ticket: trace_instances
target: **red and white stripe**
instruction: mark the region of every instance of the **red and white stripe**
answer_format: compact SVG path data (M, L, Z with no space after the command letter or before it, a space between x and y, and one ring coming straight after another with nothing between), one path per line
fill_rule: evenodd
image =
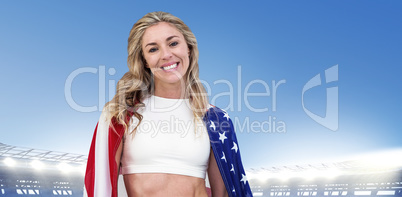
M104 114L103 112L95 129L94 134L92 141L88 158L86 173L85 178L85 185L86 193L88 197L117 197L118 167L115 161L115 155L118 148L120 144L125 131L123 126L119 124L113 119L112 123L115 129L109 126L110 124L106 120L105 112Z

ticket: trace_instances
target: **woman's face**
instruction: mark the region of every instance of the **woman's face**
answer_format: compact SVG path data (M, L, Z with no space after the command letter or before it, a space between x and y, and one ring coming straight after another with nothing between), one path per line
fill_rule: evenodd
M142 47L144 58L146 62L146 67L150 68L154 76L155 88L161 87L168 87L164 85L185 85L179 83L183 82L181 79L185 74L189 66L189 49L182 33L177 30L176 27L169 23L161 22L146 29L142 39Z

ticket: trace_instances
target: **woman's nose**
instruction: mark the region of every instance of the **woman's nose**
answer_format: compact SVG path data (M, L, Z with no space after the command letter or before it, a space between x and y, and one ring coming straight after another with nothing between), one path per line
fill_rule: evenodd
M172 53L170 49L167 47L165 48L163 48L162 51L162 59L166 60L164 59L170 59L172 57Z

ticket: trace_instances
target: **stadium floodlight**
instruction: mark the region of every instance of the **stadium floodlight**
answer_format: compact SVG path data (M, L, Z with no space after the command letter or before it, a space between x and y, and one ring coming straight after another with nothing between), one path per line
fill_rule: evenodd
M13 167L16 165L16 161L14 159L7 157L9 158L5 158L3 162L8 166Z
M306 181L311 181L317 178L319 178L332 179L341 175L342 173L340 170L332 168L327 168L329 169L319 169L321 170L315 169L308 169L297 173L297 174L299 177L303 177Z
M321 171L320 171L316 169L306 169L302 171L300 171L295 173L295 177L296 176L303 178L307 181L309 181L313 180L319 176L321 175Z
M290 170L286 169L282 169L284 170L279 171L281 172L275 173L276 175L275 177L284 182L289 180L290 179L294 177L294 172Z
M330 168L323 171L325 172L322 173L324 177L324 178L329 179L333 179L337 177L342 175L344 173L340 170L335 168Z
M73 167L67 163L61 162L63 163L61 163L57 166L59 170L63 172L64 173L68 173L72 171L73 169Z
M387 170L397 168L401 168L402 166L402 150L389 150L387 151L379 152L361 156L361 158L359 161L360 166L364 169L377 170Z
M86 170L86 166L87 168L86 164L81 164L83 165L80 165L79 169L80 173L81 173L85 174Z
M34 169L39 170L43 169L45 165L44 164L44 163L38 160L34 160L30 163L31 165Z
M248 177L250 180L253 179L257 180L261 182L265 182L266 181L271 177L269 173L265 171L258 171L256 172L246 172L248 176Z

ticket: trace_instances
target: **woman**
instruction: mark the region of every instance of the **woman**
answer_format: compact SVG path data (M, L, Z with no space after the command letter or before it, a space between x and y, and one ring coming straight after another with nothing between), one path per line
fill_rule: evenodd
M128 196L188 196L207 197L205 186L205 174L208 173L212 196L252 196L251 191L244 172L232 123L226 112L208 104L205 90L199 80L198 73L198 51L196 39L190 29L178 18L168 13L162 12L153 12L146 15L134 24L128 40L128 64L129 70L118 83L115 97L106 104L95 131L88 160L85 182L86 191L89 196L117 196L117 181L120 172L124 177L124 182Z

